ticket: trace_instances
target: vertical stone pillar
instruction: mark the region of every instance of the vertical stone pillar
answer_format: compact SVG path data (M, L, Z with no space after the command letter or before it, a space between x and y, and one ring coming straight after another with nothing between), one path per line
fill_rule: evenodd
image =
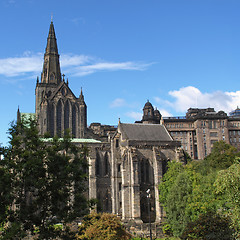
M72 136L72 104L69 104L69 117L68 115L69 119L69 122L70 136Z
M127 220L131 218L131 210L130 191L129 193L130 189L129 183L130 181L129 173L128 169L129 169L129 160L127 156L126 155L122 161L121 168L122 187L121 194L122 208L122 220Z
M130 161L131 165L130 172L130 192L131 196L130 200L131 218L135 220L136 221L141 221L140 199L140 193L139 174L140 171L139 166L139 162L136 156L133 156L133 154L131 154Z
M111 170L110 174L111 173L111 192L112 208L112 213L117 214L117 204L116 200L117 196L116 191L116 165L115 156L114 139L112 139L111 142L111 162L110 160L111 165L110 166Z
M161 208L159 200L159 188L158 188L160 183L162 179L163 172L162 171L162 162L160 159L160 153L154 146L153 151L153 164L154 178L154 182L155 200L156 222L160 222L162 217Z
M95 168L95 160L96 160L95 158L91 158L91 155L89 158L89 199L93 199L92 198L96 199L97 197L97 193L96 178L95 171L96 173Z

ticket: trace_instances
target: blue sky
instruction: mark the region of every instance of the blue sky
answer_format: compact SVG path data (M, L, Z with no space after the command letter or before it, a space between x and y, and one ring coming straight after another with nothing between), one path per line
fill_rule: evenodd
M61 70L69 80L70 87L77 97L82 86L88 110L88 124L95 122L116 125L120 116L122 122L133 122L140 119L142 114L142 109L147 99L160 110L163 116L177 116L185 115L186 110L190 107L213 107L217 110L231 111L240 105L240 91L239 87L240 71L239 65L240 61L240 0L70 0L66 1L60 0L1 0L0 7L1 36L0 41L0 85L1 89L0 122L0 141L4 146L7 142L7 130L11 121L16 119L16 112L19 105L21 112L35 112L35 88L37 76L41 75L43 59L49 27L52 14L56 33L61 62Z

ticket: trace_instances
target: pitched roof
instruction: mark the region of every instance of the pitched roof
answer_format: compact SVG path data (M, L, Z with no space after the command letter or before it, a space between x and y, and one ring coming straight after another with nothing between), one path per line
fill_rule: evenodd
M140 124L134 123L136 124L130 124L120 123L119 125L119 129L122 134L123 138L130 140L145 141L173 141L172 137L170 135L164 126L159 124Z

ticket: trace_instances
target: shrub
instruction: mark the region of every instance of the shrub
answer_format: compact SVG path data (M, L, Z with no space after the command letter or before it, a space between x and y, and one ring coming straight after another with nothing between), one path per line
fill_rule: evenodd
M77 239L82 240L92 239L93 240L126 240L131 239L131 234L127 233L120 221L118 217L115 215L107 213L91 213L83 218L83 221L80 227L79 226L79 231L77 235Z

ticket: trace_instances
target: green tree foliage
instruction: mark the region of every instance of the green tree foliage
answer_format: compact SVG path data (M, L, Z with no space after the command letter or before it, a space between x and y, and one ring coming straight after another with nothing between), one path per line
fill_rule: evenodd
M235 148L221 141L216 143L215 143L211 154L202 161L193 161L183 166L179 163L173 162L169 164L167 173L165 174L159 187L160 193L160 201L164 207L166 214L167 227L172 230L173 234L176 236L180 236L187 224L198 220L200 215L210 212L218 212L222 209L226 208L226 202L230 202L226 196L226 194L220 194L216 195L216 185L214 185L218 171L231 166L235 159L239 154ZM218 177L219 186L222 186L218 193L225 191L227 188L226 178L222 180ZM240 189L235 186L235 197L239 194ZM225 171L220 171L219 175L224 176ZM226 185L223 185L221 181L225 181ZM237 183L237 179L233 180ZM234 196L229 193L231 197ZM236 169L233 170L237 173ZM237 220L240 222L238 217ZM230 179L228 183L230 184Z
M177 177L183 170L184 169L182 163L174 161L170 162L168 162L168 169L166 173L167 174L164 174L162 181L159 187L160 196L160 201L164 206L167 204L167 200L170 189L171 189L175 182Z
M124 240L131 239L131 234L127 233L120 221L115 215L107 213L91 213L91 214L84 217L81 225L79 229L79 233L77 235L77 239L82 240L89 240L87 239L96 240Z
M9 130L10 138L10 146L4 150L4 158L1 170L6 171L11 181L11 186L9 190L9 196L12 201L9 205L9 211L5 222L7 222L5 229L2 235L2 239L9 239L9 234L16 233L16 237L30 232L34 235L36 232L39 239L50 239L55 238L59 231L55 231L54 224L59 223L66 224L74 220L85 213L87 208L87 201L84 196L86 184L86 173L87 165L85 148L80 149L71 143L70 137L66 135L61 141L55 137L51 143L45 143L39 136L37 122L33 119L28 120L23 119L16 124L13 124Z
M214 170L218 170L225 169L231 166L234 162L235 157L240 155L239 154L239 153L235 147L229 144L228 144L224 141L218 141L220 142L215 142L211 153L204 159L204 163L203 166L205 166L205 170L209 170L209 168L212 168Z
M0 222L2 226L6 223L6 221L8 214L10 210L9 207L11 203L11 195L10 191L11 183L11 174L9 170L10 169L5 168L4 164L4 160L1 160L0 163ZM0 155L2 155L3 156L5 151L4 148L0 148Z
M214 184L215 189L217 194L224 197L225 201L225 203L223 206L222 211L226 214L231 218L233 222L233 226L236 230L236 232L240 232L240 158L236 158L235 162L232 166L225 170L222 170L218 172L217 178Z
M174 184L170 190L169 193L167 200L166 209L166 213L168 217L168 221L172 228L174 236L179 236L182 232L184 228L189 220L189 216L186 213L186 208L188 203L188 199L191 193L192 189L192 184L191 180L186 172L181 172L178 176Z
M233 231L230 226L230 219L226 217L221 216L212 212L207 212L207 213L200 215L200 216L197 220L188 223L181 237L181 239L188 240L200 239L205 240L203 239L216 240L229 240L233 239Z

